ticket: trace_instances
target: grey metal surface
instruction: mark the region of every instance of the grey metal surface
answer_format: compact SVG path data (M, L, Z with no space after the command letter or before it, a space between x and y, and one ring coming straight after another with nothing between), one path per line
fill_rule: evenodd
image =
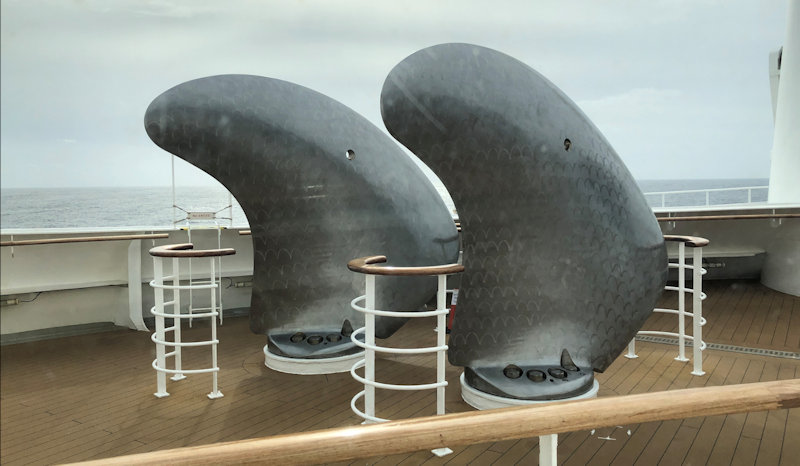
M457 233L449 212L431 183L393 140L361 116L335 100L304 87L276 79L243 75L221 75L186 82L163 93L151 103L145 115L146 132L157 145L204 170L225 185L241 204L251 226L254 249L254 271L250 329L257 333L289 336L297 332L330 334L341 330L347 318L355 328L363 325L363 316L349 308L349 301L363 292L364 277L346 269L348 260L367 255L385 254L393 266L430 265L454 262L458 254ZM436 278L379 277L377 304L382 309L413 310L420 308L436 291ZM377 326L380 338L392 334L404 321L380 317ZM309 357L308 348L299 347L296 356ZM343 353L350 351L352 343L338 345ZM292 352L289 343L282 352Z
M385 81L381 98L382 117L390 133L433 169L451 192L462 224L465 269L449 346L449 361L471 369L464 372L470 385L495 394L521 399L560 398L591 387L592 370L603 371L623 349L650 314L666 280L667 260L662 234L652 212L630 173L600 132L565 94L529 66L498 51L467 44L444 44L417 51L395 67ZM532 382L524 375L511 381L502 371L510 364L522 369L562 367L562 352L566 349L580 372L569 371L566 378L549 378L546 384ZM539 387L558 386L559 394Z

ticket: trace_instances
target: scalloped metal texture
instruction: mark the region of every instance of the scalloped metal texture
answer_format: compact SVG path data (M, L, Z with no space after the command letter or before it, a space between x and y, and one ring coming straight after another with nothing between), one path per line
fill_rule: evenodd
M346 318L356 327L363 325L363 316L350 308L350 300L363 293L364 277L347 270L348 260L367 255L385 254L393 266L446 264L458 259L458 237L452 218L430 181L391 138L348 107L320 93L285 81L249 75L218 75L180 84L157 97L146 111L144 124L149 137L159 146L198 167L222 183L239 201L250 223L254 249L254 270L250 325L254 333L274 334L324 328L338 332ZM418 310L436 291L436 278L379 277L377 305L383 309ZM400 319L378 318L377 331L381 338L390 335L404 322Z
M388 131L436 172L453 197L462 226L465 269L448 350L451 363L502 376L505 365L559 367L564 348L579 367L603 371L623 349L650 314L665 284L667 269L666 249L658 224L629 171L599 131L566 95L531 67L503 53L470 44L442 44L418 51L398 64L386 78L381 97L381 111ZM502 390L509 397L536 399L535 389L522 376L519 390Z

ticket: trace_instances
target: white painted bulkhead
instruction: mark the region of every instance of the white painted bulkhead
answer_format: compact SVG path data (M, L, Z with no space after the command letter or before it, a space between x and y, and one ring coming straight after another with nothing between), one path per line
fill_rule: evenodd
M0 309L0 330L3 335L60 327L104 323L141 330L141 319L150 317L150 309L154 303L153 292L148 283L153 279L153 259L147 252L155 245L188 242L187 231L167 229L83 229L19 230L3 231L2 241L52 238L154 233L169 233L169 239L147 239L0 247L0 289L3 305ZM250 303L250 287L236 287L235 283L248 283L252 281L252 237L239 235L239 229L223 229L222 234L222 246L235 248L238 254L223 258L223 304L226 309L248 308ZM192 237L196 249L213 249L217 247L217 229L193 230ZM204 261L199 261L192 267L192 276L197 279L206 278L208 266ZM188 268L184 267L181 273L182 278L189 279Z

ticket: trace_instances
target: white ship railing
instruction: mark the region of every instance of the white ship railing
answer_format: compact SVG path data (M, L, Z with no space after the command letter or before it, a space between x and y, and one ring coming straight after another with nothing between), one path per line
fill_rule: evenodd
M645 197L648 201L652 197L660 197L660 206L653 206L662 208L666 207L666 200L668 195L673 197L692 194L704 194L705 204L690 203L692 204L677 204L672 207L689 207L719 205L740 204L753 204L753 190L768 190L769 186L750 186L748 187L717 188L707 189L691 190L669 191L650 192L644 193ZM735 191L746 191L747 195L747 201L735 202L726 202L718 204L711 204L711 193L732 192ZM766 195L764 201L758 201L759 203L766 202Z
M375 388L391 390L420 390L437 389L436 415L445 414L445 388L448 383L445 378L445 355L448 348L446 341L446 318L449 312L446 300L446 275L463 272L464 266L456 264L422 267L398 267L379 265L387 261L386 256L371 256L351 260L347 265L350 270L365 275L366 294L351 300L351 307L365 315L365 326L354 331L350 336L354 344L364 349L365 357L354 364L351 370L353 378L364 385L364 389L356 394L351 400L351 410L368 423L377 423L389 421L375 416ZM375 309L375 275L402 276L437 276L437 308L432 311L390 311ZM437 346L417 348L394 348L375 345L375 316L407 318L437 317ZM394 354L418 354L437 353L436 382L424 384L392 384L375 381L375 352ZM449 448L443 447L432 450L438 456L443 456L453 452ZM357 408L357 401L364 398L364 411ZM364 377L360 376L356 371L364 367ZM360 334L364 334L364 343L357 338Z
M194 250L191 243L158 246L149 251L154 261L154 280L149 283L154 288L155 304L150 311L155 317L155 332L150 338L156 345L156 357L151 366L157 371L157 390L155 396L160 398L170 396L166 389L166 374L173 374L170 380L177 381L186 378L185 374L212 373L212 391L207 395L211 399L219 398L224 395L219 391L217 377L219 370L217 362L217 347L218 343L216 319L220 314L217 307L216 292L219 285L215 280L215 259L221 256L235 254L235 249ZM180 258L209 258L210 280L202 284L180 285ZM186 290L190 291L207 288L210 292L210 305L208 312L192 314L181 314L180 292ZM211 340L183 342L181 336L181 320L189 318L206 318L211 319ZM182 347L211 346L211 367L198 369L182 369ZM172 273L168 276L164 276L162 258L172 258ZM172 299L166 302L164 298L164 290L172 290ZM166 357L173 357L174 369L167 368ZM166 336L166 332L172 332L173 340L169 341ZM166 319L171 319L173 324L169 327L165 326ZM171 285L165 284L164 280L171 280ZM165 351L167 347L175 348L169 352ZM172 312L167 312L166 307L170 308Z
M702 292L702 275L707 272L702 267L702 248L710 242L706 239L697 237L673 235L664 235L665 241L678 242L678 263L669 262L669 268L678 268L678 279L677 286L666 286L665 290L678 291L678 309L655 308L653 312L674 314L678 315L678 332L673 332L641 330L636 335L651 335L673 337L678 338L678 355L675 360L685 362L689 360L685 355L685 344L687 339L692 340L693 352L693 370L691 374L701 376L705 374L702 368L702 353L706 348L706 344L702 339L702 328L706 323L706 319L702 315L702 301L706 299L706 294ZM635 338L630 341L626 358L633 359L638 357L635 352ZM692 265L687 265L685 258L685 246L693 247ZM692 335L685 335L685 320L687 316L693 319ZM686 312L685 297L686 292L692 294L692 312ZM686 268L692 270L692 289L686 287L685 272Z

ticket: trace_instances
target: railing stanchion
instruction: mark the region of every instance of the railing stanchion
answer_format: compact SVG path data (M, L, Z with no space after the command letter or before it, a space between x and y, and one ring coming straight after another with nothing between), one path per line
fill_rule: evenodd
M174 381L182 380L187 377L182 373L182 347L180 344L182 340L180 318L175 316L172 321L174 340L178 344L175 348L174 362L176 373L170 379ZM173 314L181 314L180 293L180 270L178 258L173 258L172 271L172 282L173 286L172 295L172 304Z
M675 360L683 362L689 361L688 360L685 355L685 269L686 265L685 258L685 245L681 241L678 245L679 254L678 271L678 298L679 302L678 317L678 339L679 353Z
M539 436L539 466L555 466L558 464L557 459L557 454L558 434L551 434L547 435Z
M705 374L702 367L703 349L702 328L703 324L702 309L702 301L703 297L702 286L702 247L695 247L693 250L693 294L692 298L693 324L693 367L692 375L701 376Z
M437 309L443 309L447 308L446 297L447 287L446 283L447 275L438 275L437 305ZM443 347L446 345L446 324L447 314L439 314L437 317L437 347ZM442 383L446 381L445 374L445 351L441 350L437 352L437 383ZM441 386L437 388L437 415L445 414L445 386Z
M627 352L624 356L629 359L633 359L638 358L638 356L635 351L635 336L629 343Z
M369 312L365 314L365 341L367 345L365 349L365 378L371 382L375 382L375 350L373 349L375 345L375 315ZM375 310L375 275L365 275L366 289L366 296L365 307L369 310ZM365 386L365 413L369 416L375 416L375 410L374 406L375 400L375 387L369 384ZM368 418L365 423L371 422Z
M218 389L218 372L217 349L218 342L217 333L217 317L222 315L221 308L217 309L216 294L219 285L215 281L215 257L210 257L210 281L216 285L210 288L211 333L212 365L216 370L212 371L212 390L207 396L211 399L219 398L224 395Z
M157 390L154 395L160 398L170 396L166 389L166 376L165 372L157 371ZM154 289L155 303L154 309L161 311L163 314L164 306L164 291L163 286L156 286ZM158 339L162 341L165 339L164 323L164 319L163 315L155 315L155 333ZM163 268L160 259L154 262L154 278L153 282L157 285L163 285ZM156 362L159 367L165 367L166 362L165 349L164 345L156 345Z

